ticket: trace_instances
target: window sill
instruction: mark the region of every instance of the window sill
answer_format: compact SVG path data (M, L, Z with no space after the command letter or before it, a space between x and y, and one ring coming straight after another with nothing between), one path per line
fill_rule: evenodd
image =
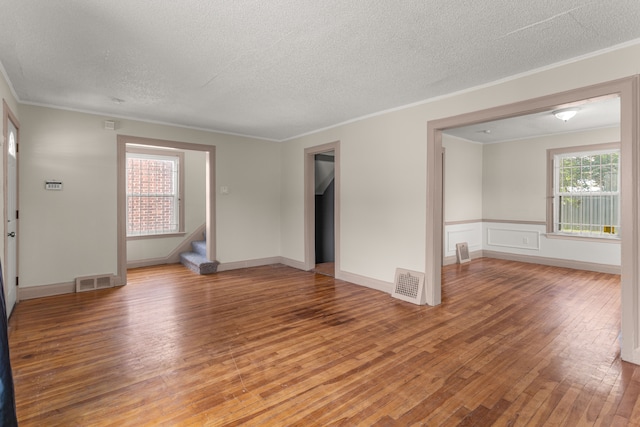
M551 239L561 239L568 240L585 241L603 243L611 243L618 244L622 241L619 236L609 237L596 237L573 235L569 234L555 233L545 233L544 236Z
M140 235L126 236L127 241L130 240L135 240L152 239L156 238L179 237L184 237L186 234L186 232L177 232L173 233L156 234Z

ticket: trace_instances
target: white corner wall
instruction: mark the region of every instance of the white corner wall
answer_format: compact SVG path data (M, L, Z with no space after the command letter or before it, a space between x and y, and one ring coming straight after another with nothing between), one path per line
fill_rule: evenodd
M216 202L217 257L221 263L276 257L280 254L280 150L277 144L260 140L148 123L20 104L21 136L19 179L20 227L21 231L19 251L20 288L73 282L76 277L117 272L116 151L116 135L120 134L216 146L216 182L228 186L230 191L228 196L217 195ZM44 180L52 178L63 180L63 191L44 191ZM104 119L116 120L116 131L103 130Z

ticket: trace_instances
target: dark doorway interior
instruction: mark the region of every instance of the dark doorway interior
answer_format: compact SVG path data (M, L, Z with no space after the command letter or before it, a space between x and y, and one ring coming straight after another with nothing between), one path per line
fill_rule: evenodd
M333 151L315 155L315 242L316 264L316 272L333 276L334 274L335 250L335 225L334 221L335 199L335 159Z

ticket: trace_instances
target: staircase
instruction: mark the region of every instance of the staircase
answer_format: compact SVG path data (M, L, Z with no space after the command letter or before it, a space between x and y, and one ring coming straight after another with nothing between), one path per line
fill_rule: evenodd
M206 241L202 240L203 241L195 241L191 243L192 248L192 252L184 252L180 254L181 263L191 270L201 275L211 274L216 272L219 263L216 261L211 261L206 258Z

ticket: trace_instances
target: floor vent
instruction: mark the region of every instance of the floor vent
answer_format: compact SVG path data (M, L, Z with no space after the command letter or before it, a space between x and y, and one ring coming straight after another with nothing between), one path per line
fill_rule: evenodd
M420 305L426 304L424 292L424 283L425 277L424 273L417 272L399 268L396 269L394 290L392 294L393 297L398 299Z
M98 275L94 276L90 276L80 277L76 278L76 292L82 292L100 289L110 288L114 286L113 275Z

